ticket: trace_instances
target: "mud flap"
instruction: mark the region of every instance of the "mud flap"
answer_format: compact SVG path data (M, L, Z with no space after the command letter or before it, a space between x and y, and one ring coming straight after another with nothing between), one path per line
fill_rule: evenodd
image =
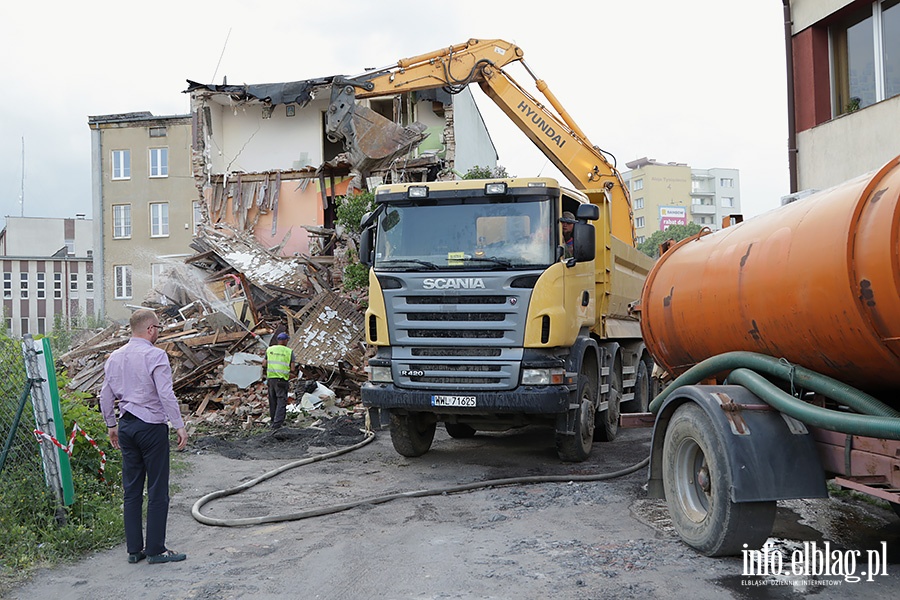
M727 458L732 477L731 501L736 502L753 502L788 499L828 497L825 476L813 436L801 422L792 419L773 409L747 389L740 386L718 386L692 385L682 387L672 392L658 412L652 438L648 494L651 498L665 498L662 477L663 443L671 416L680 405L689 402L695 403L705 411L715 426L715 433Z

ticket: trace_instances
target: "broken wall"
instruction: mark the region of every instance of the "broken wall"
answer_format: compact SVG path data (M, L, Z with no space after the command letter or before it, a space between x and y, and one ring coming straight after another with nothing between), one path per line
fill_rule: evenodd
M279 247L278 254L282 256L306 255L311 254L309 233L302 226L326 226L325 209L334 197L347 194L352 179L348 177L335 177L333 187L331 178L305 177L277 172L249 175L237 174L231 179L217 178L204 191L210 223L215 224L225 223L239 231L252 232L255 239L266 248Z

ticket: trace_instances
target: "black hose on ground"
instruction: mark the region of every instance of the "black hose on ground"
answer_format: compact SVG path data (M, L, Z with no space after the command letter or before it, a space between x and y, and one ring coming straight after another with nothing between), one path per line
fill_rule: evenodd
M489 480L439 488L396 493L320 508L279 515L270 515L259 517L218 519L206 516L201 513L201 508L213 500L239 493L288 470L337 456L360 448L374 439L374 432L367 431L365 439L361 442L343 449L289 463L236 487L207 494L195 502L191 511L193 517L200 523L212 526L235 527L299 520L337 513L361 506L380 504L403 498L414 498L458 493L493 487L547 483L558 483L599 481L612 479L630 474L649 465L649 457L632 466L610 473L590 475L531 476Z

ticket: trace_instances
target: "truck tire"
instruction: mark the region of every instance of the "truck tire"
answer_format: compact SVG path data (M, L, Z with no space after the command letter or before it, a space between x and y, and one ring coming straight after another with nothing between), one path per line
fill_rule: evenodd
M586 460L590 453L595 431L595 415L598 383L596 377L584 372L578 378L577 398L578 406L575 410L574 421L574 434L562 433L558 430L555 438L558 455L561 460L569 462L580 462Z
M467 424L459 423L445 423L445 428L449 436L456 439L466 439L474 437L476 433L476 429Z
M398 453L407 457L417 457L423 455L430 449L436 430L436 421L429 419L424 413L399 413L392 410L390 421L390 431L392 444Z
M776 501L734 503L730 497L732 480L724 449L720 446L714 431L715 425L702 409L694 403L688 403L678 408L673 415L665 434L663 450L663 482L668 509L675 529L684 542L708 556L739 555L743 549L759 549L771 533L776 511Z
M603 442L609 442L614 441L617 435L621 408L621 398L623 391L623 379L621 355L617 352L610 368L608 400L607 409L597 413L594 434L594 439Z

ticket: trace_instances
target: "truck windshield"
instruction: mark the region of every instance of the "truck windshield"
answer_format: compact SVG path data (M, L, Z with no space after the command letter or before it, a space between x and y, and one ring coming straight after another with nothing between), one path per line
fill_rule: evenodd
M545 198L526 201L495 203L460 203L387 205L379 217L376 233L374 268L388 270L481 269L536 268L549 266L554 260L554 233L550 222L551 208L550 199Z

